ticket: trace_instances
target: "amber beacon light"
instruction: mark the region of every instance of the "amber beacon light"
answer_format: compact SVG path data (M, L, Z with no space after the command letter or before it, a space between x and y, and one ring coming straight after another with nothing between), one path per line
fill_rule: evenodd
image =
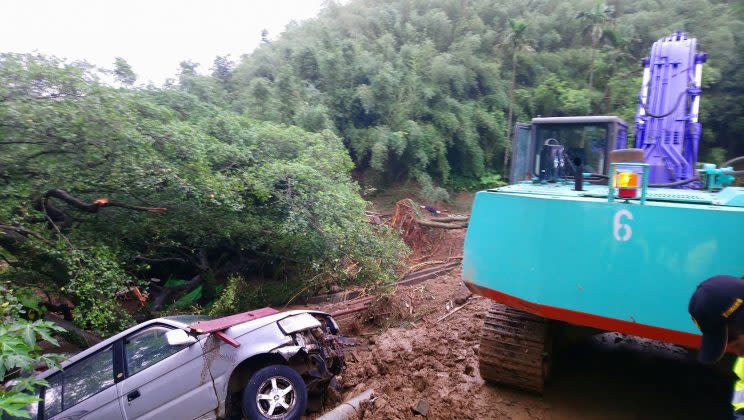
M634 172L629 172L623 171L617 173L613 180L614 187L618 188L618 198L637 198L639 187L640 187L638 174Z

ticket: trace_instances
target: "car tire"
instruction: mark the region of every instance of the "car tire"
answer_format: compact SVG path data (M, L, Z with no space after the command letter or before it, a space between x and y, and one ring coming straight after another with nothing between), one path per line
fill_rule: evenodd
M284 365L270 365L259 370L253 374L243 390L242 401L242 408L244 416L249 419L286 420L293 420L298 419L304 414L307 403L307 390L304 380L294 369Z

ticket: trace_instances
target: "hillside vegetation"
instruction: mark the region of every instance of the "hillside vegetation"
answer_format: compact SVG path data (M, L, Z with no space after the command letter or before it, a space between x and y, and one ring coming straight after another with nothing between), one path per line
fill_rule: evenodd
M511 1L507 0L380 0L376 1L352 1L343 6L330 2L318 19L292 27L275 42L269 42L240 61L232 71L208 81L218 81L222 104L257 118L297 125L311 131L334 130L343 140L365 181L380 186L409 177L419 180L430 195L438 197L432 183L452 187L495 173L503 173L510 122L525 121L537 116L617 114L632 123L641 81L641 58L647 56L654 41L679 29L698 39L700 49L710 55L705 67L701 114L704 129L701 158L715 162L744 151L744 102L740 98L744 84L744 40L741 7L726 1L677 1L634 0L599 3L593 0L564 1L556 0ZM214 97L205 82L192 92L206 99Z
M43 55L0 53L0 348L0 381L16 377L39 362L56 363L36 343L60 332L58 327L37 317L52 310L81 327L107 336L133 323L133 314L146 317L181 311L221 315L268 304L283 305L296 296L358 283L375 285L393 282L408 251L393 229L368 223L361 193L413 181L429 201L445 200L449 191L482 188L505 181L512 124L538 116L615 114L632 122L640 83L641 61L655 40L679 30L689 33L710 56L703 77L701 160L717 163L744 153L744 3L718 0L612 0L602 4L592 0L353 0L342 4L329 0L317 19L291 25L276 40L263 33L261 47L234 62L228 57L216 57L207 76L195 62L183 62L178 76L162 87L141 86L125 58L118 58L110 71ZM0 411L22 416L24 406L36 400L25 392L44 383L30 379L0 389ZM133 305L123 306L122 301L136 298Z
M741 3L707 0L666 3L652 0L596 1L381 0L326 4L317 19L292 25L273 42L264 32L263 45L234 64L228 57L216 57L208 76L199 72L198 64L183 61L178 77L161 88L140 86L125 59L117 59L112 71L39 55L0 54L0 233L1 277L33 306L74 308L68 316L84 327L112 333L131 321L114 299L135 286L150 296L143 311L179 310L230 311L253 305L284 302L295 293L351 282L390 282L406 250L392 231L367 224L358 182L378 189L405 180L415 180L429 200L446 199L448 189L474 188L500 182L508 161L510 126L535 116L616 114L632 122L640 79L640 61L655 40L680 29L699 39L701 49L709 53L702 96L703 160L717 162L744 152L744 100L744 26Z

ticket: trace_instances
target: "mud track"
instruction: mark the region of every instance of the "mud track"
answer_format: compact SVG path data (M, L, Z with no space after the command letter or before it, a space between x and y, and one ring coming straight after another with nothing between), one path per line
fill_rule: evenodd
M397 419L422 418L412 410L422 400L428 405L427 419L444 419L730 419L729 399L732 382L726 366L706 367L696 363L693 356L682 348L657 342L609 333L580 341L554 353L554 373L542 396L490 385L481 380L478 367L479 332L490 303L487 299L474 296L465 301L469 293L460 280L459 269L409 287L400 287L396 293L397 303L408 309L409 315L386 328L363 326L357 335L361 343L348 357L348 367L338 380L344 400L372 387L378 396L374 404L364 408L360 419ZM360 329L362 313L341 318L342 328ZM436 320L464 303L464 307L441 321Z

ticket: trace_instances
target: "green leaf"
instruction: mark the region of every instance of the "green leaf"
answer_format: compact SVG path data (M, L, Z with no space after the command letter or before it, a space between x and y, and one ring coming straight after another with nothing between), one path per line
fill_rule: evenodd
M18 331L25 342L30 346L34 346L36 343L36 332L32 325L26 324Z
M36 396L19 392L0 392L0 413L5 412L11 416L15 417L30 418L30 415L26 407L31 404L32 404L41 400Z
M32 418L28 410L23 408L23 406L18 406L9 404L5 405L0 396L0 413L7 412L10 416L14 417L27 418Z
M50 343L55 346L59 346L59 342L45 329L44 328L40 328L35 331L43 340L44 340ZM64 329L61 330L64 331Z

